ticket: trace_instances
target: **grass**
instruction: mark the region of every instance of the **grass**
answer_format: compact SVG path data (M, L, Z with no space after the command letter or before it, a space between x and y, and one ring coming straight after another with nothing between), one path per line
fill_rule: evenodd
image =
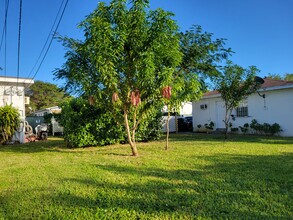
M193 134L171 135L170 150L164 151L164 140L150 143L138 143L140 156L136 158L129 156L131 152L128 145L115 145L104 147L76 149L66 149L61 138L51 138L46 142L39 142L22 145L6 146L0 146L0 219L293 219L293 139L276 137L233 136L225 143L222 136Z

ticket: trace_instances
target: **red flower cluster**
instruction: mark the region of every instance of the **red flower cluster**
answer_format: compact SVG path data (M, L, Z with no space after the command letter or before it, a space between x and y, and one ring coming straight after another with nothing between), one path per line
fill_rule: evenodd
M171 95L172 86L171 88L171 86L167 86L163 88L162 91L162 96L167 99L170 99Z
M116 93L113 93L112 98L112 103L113 103L119 100L119 98L118 93L114 92Z
M133 106L138 106L141 102L141 100L139 90L134 90L136 91L131 92L131 102Z
M88 100L89 98L89 103L90 105L94 105L95 103L95 98L93 96L89 96Z

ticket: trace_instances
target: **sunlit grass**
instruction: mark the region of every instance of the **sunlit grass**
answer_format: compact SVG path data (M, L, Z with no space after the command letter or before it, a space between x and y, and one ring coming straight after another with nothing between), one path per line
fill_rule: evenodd
M212 135L187 134L185 135L171 135L170 150L164 151L164 140L155 142L138 144L140 157L130 157L131 152L128 145L115 145L104 147L95 147L76 149L67 149L60 138L51 138L46 142L39 142L22 145L8 146L0 146L0 219L177 219L218 218L227 219L293 219L293 138L242 136L231 136L229 140L225 142L222 136Z

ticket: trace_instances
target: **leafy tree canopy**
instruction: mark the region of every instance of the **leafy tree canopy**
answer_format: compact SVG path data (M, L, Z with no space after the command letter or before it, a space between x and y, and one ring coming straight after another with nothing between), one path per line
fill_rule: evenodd
M216 78L214 78L214 81L216 88L220 93L221 97L224 101L225 105L225 116L224 121L226 129L225 138L227 138L227 134L232 110L238 106L240 101L257 90L259 87L254 79L256 75L259 71L255 66L251 66L246 69L238 65L234 64L229 60L226 67L225 65L222 69L222 73Z
M98 5L97 9L84 20L80 25L84 32L85 41L80 41L65 37L61 39L68 50L66 54L67 61L61 69L56 70L55 75L57 78L66 80L66 89L92 96L97 100L97 104L103 105L104 108L112 111L119 121L119 116L122 115L126 129L129 143L131 147L133 156L138 154L135 142L135 132L142 119L151 111L153 111L154 102L162 99L161 91L163 87L169 85L174 79L174 73L180 62L182 55L179 49L179 44L178 27L172 18L173 14L160 9L152 11L148 9L148 1L144 0L132 0L129 5L125 0L114 0L108 5L102 2ZM123 114L118 114L118 112L123 112Z
M283 76L279 74L272 74L270 73L267 77L267 78L279 80L293 81L293 73L287 73Z
M67 99L71 97L63 90L57 87L57 85L46 82L39 81L35 81L35 82L30 88L26 90L26 96L30 96L30 103L28 107L29 107L33 110L31 111L39 110L45 108L59 105ZM30 113L29 108L26 108L27 114L29 114Z

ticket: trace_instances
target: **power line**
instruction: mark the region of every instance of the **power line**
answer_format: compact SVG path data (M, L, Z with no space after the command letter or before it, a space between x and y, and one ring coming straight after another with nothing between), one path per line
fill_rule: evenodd
M4 2L6 3L5 19L5 42L4 57L4 74L6 80L7 70L7 18L8 12L9 0Z
M5 10L4 23L1 39L0 48L0 52L1 52L3 41L4 38L6 33L7 21L8 10L9 4L9 0L5 0Z
M62 12L56 27L50 41L48 46L42 59L41 62L38 67L37 70L33 76L30 82L33 82L31 81L35 78L41 67L49 50L53 40L57 32L59 26L63 17L64 13L68 3L68 0L66 0L66 3L65 4ZM28 88L27 86L25 89ZM61 5L60 8L62 5L61 3Z
M40 59L46 47L46 45L47 45L54 28L57 20L61 11L63 5L65 1L66 0L63 0L59 8L58 12L56 16L53 24L48 35L44 45L42 48L42 49L37 59L37 60L34 65L27 78L29 78L31 74L32 74Z
M22 10L22 0L20 0L19 17L19 23L18 28L19 26L18 39L18 55L17 62L18 60L17 67L17 88L18 86L19 75L20 59L20 47L21 31L21 26Z

